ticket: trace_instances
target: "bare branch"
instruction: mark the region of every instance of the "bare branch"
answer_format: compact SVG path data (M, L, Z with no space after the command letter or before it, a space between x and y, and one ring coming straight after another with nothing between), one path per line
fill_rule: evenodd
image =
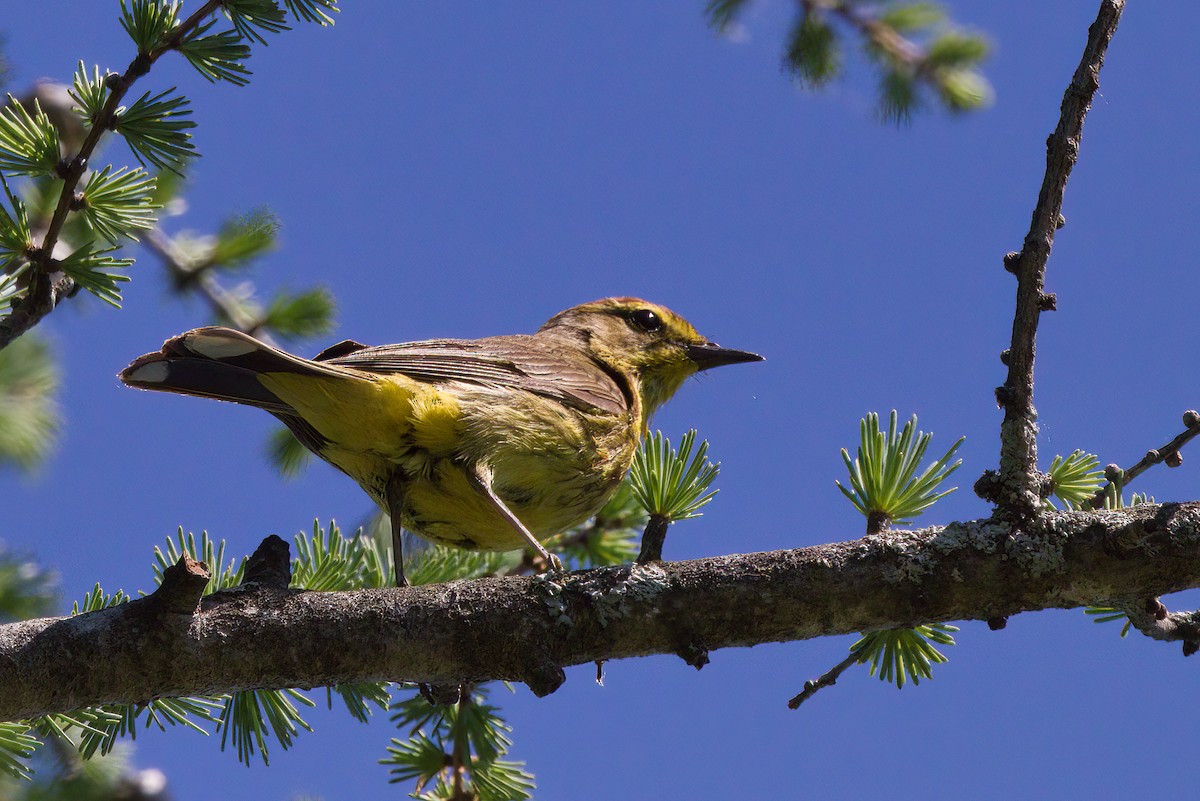
M1096 509L1103 508L1106 495L1110 487L1116 485L1119 492L1149 467L1164 462L1170 467L1178 466L1183 463L1180 451L1184 445L1200 434L1200 414L1193 410L1187 410L1182 417L1186 429L1160 448L1149 450L1141 460L1126 470L1122 470L1115 465L1110 465L1105 469L1107 483L1099 489L1089 502L1090 508Z
M821 689L836 684L837 679L851 666L858 661L858 653L852 653L816 680L810 680L805 683L801 692L788 701L789 709L795 709Z
M1183 642L1185 657L1195 653L1200 645L1200 611L1169 613L1158 602L1145 605L1128 604L1121 607L1134 627L1150 638L1166 642Z
M965 619L983 620L1035 610L1105 604L1115 598L1148 598L1200 586L1200 502L1101 511L1046 515L1044 528L1021 530L991 519L908 532L900 531L804 549L580 571L558 584L543 577L492 578L430 586L327 593L244 586L205 597L197 614L177 614L151 597L72 618L42 619L0 626L0 719L22 718L89 705L269 687L305 687L371 680L402 680L443 686L498 678L526 682L538 695L554 691L564 679L563 666L663 653L677 654Z
M1082 59L1064 95L1058 126L1047 142L1047 166L1030 226L1021 251L1005 257L1005 267L1016 275L1018 283L1011 345L1005 358L1009 368L1005 384L996 391L997 401L1006 412L1001 427L1001 448L998 481L981 488L1009 518L1020 521L1034 520L1041 509L1042 478L1037 468L1037 415L1033 403L1034 363L1037 328L1040 312L1054 306L1044 292L1045 271L1056 229L1062 225L1061 209L1067 181L1078 156L1083 124L1093 96L1099 85L1099 71L1123 10L1124 0L1102 0L1098 16L1091 27Z

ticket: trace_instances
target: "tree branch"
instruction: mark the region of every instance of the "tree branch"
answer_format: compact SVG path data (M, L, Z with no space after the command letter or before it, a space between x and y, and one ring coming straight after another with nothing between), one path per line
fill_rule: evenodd
M1193 410L1187 410L1183 416L1185 430L1161 447L1149 450L1141 460L1129 468L1122 471L1115 463L1107 466L1105 472L1107 483L1100 487L1090 501L1089 506L1094 509L1103 508L1109 487L1116 485L1118 494L1138 476L1150 467L1164 462L1170 467L1176 467L1182 464L1182 456L1180 452L1183 446L1200 434L1200 414Z
M209 0L186 20L175 27L162 46L147 53L140 53L131 61L124 74L111 76L109 95L104 106L94 119L77 155L61 162L58 175L63 181L59 199L42 240L30 262L32 277L28 291L12 314L0 320L0 350L36 325L53 310L63 298L73 296L74 280L56 269L53 254L67 216L72 209L76 187L86 171L89 159L103 136L114 128L121 101L135 81L147 73L155 61L166 52L178 47L183 38L205 18L220 7L220 0Z
M994 519L885 534L809 548L576 572L560 584L543 577L496 578L429 586L328 593L246 586L206 597L194 616L151 597L72 618L48 618L0 626L0 719L17 719L89 705L269 687L304 687L373 680L450 684L496 679L523 681L539 696L554 691L564 679L563 666L663 653L677 654L965 619L987 619L1035 610L1112 603L1114 599L1146 598L1200 586L1200 502L1047 515L1039 527L1021 530Z
M197 267L189 264L187 256L161 228L155 227L145 233L145 242L160 259L176 287L194 290L204 298L211 311L218 319L244 333L254 336L270 346L278 346L273 338L262 329L263 320L247 314L231 293L211 273L212 265Z
M806 681L801 692L788 701L788 707L795 710L818 691L826 687L835 685L838 679L849 667L858 662L859 654L853 651L844 659L817 679Z
M986 499L997 503L1001 511L1015 521L1033 520L1041 510L1042 477L1037 468L1037 417L1033 402L1034 363L1037 328L1040 312L1054 308L1054 296L1044 293L1045 270L1056 230L1062 223L1061 209L1067 181L1078 156L1083 124L1099 82L1099 71L1123 10L1124 0L1102 0L1097 18L1091 27L1082 59L1064 95L1058 126L1047 142L1047 166L1029 230L1020 252L1005 256L1005 267L1016 275L1018 282L1011 345L1005 357L1009 370L1005 384L996 390L997 401L1006 411L1001 427L1001 449L998 479L979 488Z
M1182 641L1184 645L1183 655L1189 656L1195 653L1200 642L1200 611L1169 613L1160 604L1152 603L1143 605L1127 604L1121 607L1132 625L1147 637L1166 642Z

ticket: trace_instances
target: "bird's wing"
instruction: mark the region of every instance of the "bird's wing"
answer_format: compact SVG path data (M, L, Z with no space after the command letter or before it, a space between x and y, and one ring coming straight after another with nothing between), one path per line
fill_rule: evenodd
M616 380L587 357L570 358L555 345L529 336L505 336L474 340L435 340L370 347L347 341L328 349L316 358L323 363L376 374L398 373L419 381L435 384L453 381L520 389L561 402L577 409L622 414L629 410L629 400Z

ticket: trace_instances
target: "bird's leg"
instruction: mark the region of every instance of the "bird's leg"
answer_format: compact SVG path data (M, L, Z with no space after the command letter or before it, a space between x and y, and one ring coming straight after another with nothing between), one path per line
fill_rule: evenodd
M548 552L545 548L496 494L491 486L491 472L478 464L468 470L468 476L481 492L493 506L521 535L535 551L551 568L557 575L565 572L564 566L558 557Z
M400 491L390 481L385 490L385 499L387 503L392 537L395 584L398 588L408 586L403 567L402 530L399 512Z
M393 555L393 559L395 579L395 583L397 587L402 587L409 586L404 572L403 565L402 534L402 528L398 517L390 514L391 527L392 531Z

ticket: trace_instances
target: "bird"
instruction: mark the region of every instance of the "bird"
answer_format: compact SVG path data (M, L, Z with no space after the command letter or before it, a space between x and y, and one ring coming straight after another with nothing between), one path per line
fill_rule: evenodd
M395 583L405 587L400 532L405 529L429 541L467 549L508 550L529 546L558 574L564 568L540 542L588 519L613 495L628 471L654 412L697 372L724 365L763 360L758 354L719 346L699 334L684 318L660 305L632 297L612 297L578 305L552 316L536 333L469 339L435 339L372 347L347 339L306 360L236 330L217 326L196 328L167 340L160 350L137 357L118 377L130 387L229 401L265 410L283 422L303 445L357 482L391 520Z

